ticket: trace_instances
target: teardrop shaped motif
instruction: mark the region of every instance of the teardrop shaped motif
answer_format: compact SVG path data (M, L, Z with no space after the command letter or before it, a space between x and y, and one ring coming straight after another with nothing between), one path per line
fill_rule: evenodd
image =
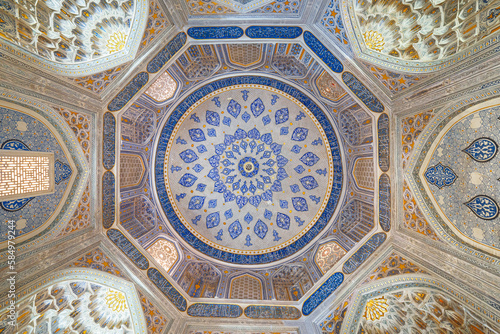
M462 150L469 155L473 159L478 162L485 162L489 161L495 157L498 151L498 145L490 138L483 137L477 139L470 145L466 149Z
M255 117L257 118L259 116L264 112L265 108L265 107L261 99L259 98L257 98L251 105L251 110L254 116Z
M0 203L0 206L5 210L11 212L17 211L21 209L29 203L34 197L28 197L30 198L25 198L21 199L4 201Z
M239 103L232 99L229 103L227 109L228 113L234 117L235 118L237 118L241 111L241 106Z
M493 199L488 196L483 195L476 196L468 202L464 203L475 215L484 220L491 220L496 218L499 214L499 208L497 203Z

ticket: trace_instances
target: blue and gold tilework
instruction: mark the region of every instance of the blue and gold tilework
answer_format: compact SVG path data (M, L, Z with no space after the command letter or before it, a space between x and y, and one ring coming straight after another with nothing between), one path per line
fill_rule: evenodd
M499 250L500 242L500 220L499 216L500 186L497 173L499 157L498 153L498 144L500 137L498 130L500 107L494 106L479 110L462 117L457 116L440 136L439 141L433 149L429 151L426 166L422 168L423 178L426 182L430 194L444 216L462 235L490 248Z
M50 219L54 214L67 189L73 171L69 161L55 133L39 119L20 111L9 108L0 107L0 149L17 149L29 151L46 152L54 152L55 172L56 183L55 185L55 193L17 200L2 202L0 208L0 218L2 222L9 220L17 220L16 236L22 236L37 229ZM0 242L7 240L7 224L0 224Z
M202 88L190 95L174 112L163 129L157 152L157 161L165 161L162 170L157 163L156 178L160 201L173 227L193 246L207 255L235 263L266 263L295 252L322 229L333 212L342 182L340 155L334 131L320 109L303 94L291 87L271 79L259 77L237 77L218 81Z

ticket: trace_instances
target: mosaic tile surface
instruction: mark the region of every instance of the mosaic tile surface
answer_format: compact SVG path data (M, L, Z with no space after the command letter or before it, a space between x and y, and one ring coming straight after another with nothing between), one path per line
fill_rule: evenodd
M425 171L424 178L427 182L430 192L446 217L458 230L466 236L480 243L491 247L498 248L500 244L500 223L498 202L500 198L500 185L497 174L493 172L498 161L497 153L498 147L496 143L500 141L500 134L498 130L500 107L491 107L476 112L454 121L451 128L446 131L435 148L427 165L422 167Z
M403 226L406 228L426 236L436 241L440 240L436 233L428 222L419 208L407 183L406 180L403 183L403 200L404 218L404 222Z
M339 306L332 311L319 325L323 333L334 334L340 334L344 319L345 319L348 307L351 301L352 295L351 295L339 303Z
M131 1L119 0L113 6L109 6L104 3L95 3L91 5L85 1L76 3L64 2L48 5L25 3L5 3L6 11L0 13L0 18L3 23L2 34L2 39L9 41L7 45L3 42L0 46L7 51L20 56L60 75L78 75L101 72L114 67L132 59L139 45L147 19L148 2L143 0ZM16 22L21 16L24 23L18 27ZM113 20L106 19L105 24L96 23L113 16ZM62 40L60 36L66 36Z
M413 151L416 142L419 136L422 132L426 126L432 119L434 116L434 110L429 110L406 118L402 120L402 167L405 168L408 162L408 160Z
M344 263L343 268L344 273L351 274L368 259L370 255L374 253L378 247L380 247L387 237L385 233L381 232L373 235L366 243L362 246Z
M194 16L201 15L217 15L228 14L232 15L239 14L238 12L218 1L204 0L205 1L186 0L190 15ZM252 14L269 15L278 14L295 16L300 12L301 6L305 2L302 0L294 0L290 1L286 0L277 0L262 6L250 12Z
M83 151L88 162L90 162L91 139L92 131L91 117L82 113L78 113L73 111L64 109L59 107L53 107L65 120L73 131Z
M298 14L302 5L306 2L303 0L291 0L293 1L285 0L278 0L266 5L265 5L256 10L255 10L250 13L269 14Z
M206 242L222 249L263 250L271 246L281 248L281 244L290 240L313 221L329 198L317 195L327 193L333 166L323 130L316 125L312 115L284 95L263 88L235 87L211 96L187 114L172 135L175 141L167 153L170 157L165 166L165 174L176 209L185 225L200 238Z
M100 249L96 248L77 259L73 261L70 265L70 267L80 267L89 268L102 271L111 274L121 277L125 277L121 270L117 267L111 259Z
M249 275L244 275L235 278L231 280L230 297L232 299L252 299L259 300L263 299L262 296L262 284L259 279Z
M177 88L177 83L166 70L164 73L157 78L153 84L149 86L149 88L144 92L156 101L161 102L173 97Z
M59 236L67 235L75 231L83 229L91 225L90 194L90 182L89 182L83 194L73 215L73 216L64 229L60 232Z
M149 300L147 298L144 294L138 291L139 297L145 318L147 325L148 330L148 334L162 333L165 328L167 324L167 320L162 314L160 310Z
M54 161L59 161L68 166L69 162L59 142L49 128L37 119L24 113L14 110L0 107L0 146L11 140L21 140L30 150L40 152L54 152ZM17 221L16 236L20 236L35 230L51 218L60 202L68 185L69 179L66 179L55 186L55 192L52 194L37 196L20 208L13 211L7 211L3 208L8 207L6 201L0 209L0 221L4 222L10 220ZM7 224L0 224L0 242L7 240Z
M316 81L317 86L321 95L326 98L332 101L337 101L347 94L344 89L338 84L328 72L324 71Z
M148 248L147 250L156 261L167 271L168 271L173 264L177 261L178 257L178 253L173 243L167 240L159 239Z
M315 223L330 198L321 194L328 193L333 169L331 150L326 150L332 140L326 140L333 132L324 133L315 119L321 114L313 115L300 102L278 90L266 86L242 85L224 88L207 95L196 103L176 124L165 152L168 157L162 172L162 182L168 184L167 193L183 228L210 247L236 254L249 255L266 253L289 247L297 234L301 238Z
M394 72L372 65L365 63L363 63L368 70L388 89L393 93L398 93L416 84L421 80L427 76L418 76L401 73Z
M321 19L321 23L330 34L334 36L335 40L347 50L351 51L349 40L344 25L340 8L340 0L330 0L327 4Z
M320 246L317 251L315 257L315 261L318 266L322 272L324 274L333 267L336 263L342 259L346 252L337 242L331 241Z
M302 312L304 315L308 315L315 309L327 298L341 285L344 280L344 274L337 272L332 275L303 303Z
M142 39L139 48L138 52L140 52L148 46L159 34L165 30L169 24L167 17L160 5L159 5L153 0L149 1L149 9L148 18Z
M363 283L364 284L384 278L397 275L413 273L417 273L428 274L428 272L417 264L413 263L400 255L394 252L381 263L367 278Z
M69 78L80 86L85 88L95 93L100 93L107 87L120 75L123 70L127 67L128 64L129 63L114 67L105 71L97 73L88 76L73 78Z

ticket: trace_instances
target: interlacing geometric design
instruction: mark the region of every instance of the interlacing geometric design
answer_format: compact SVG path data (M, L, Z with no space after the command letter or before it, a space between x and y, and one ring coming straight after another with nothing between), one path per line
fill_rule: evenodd
M416 142L419 136L422 132L428 123L431 121L435 114L435 110L429 110L406 118L402 120L402 148L403 146L402 155L402 167L405 168L407 164L408 160L412 153Z
M394 252L379 265L368 277L363 283L367 283L375 281L386 277L404 274L415 273L428 274L428 272L400 255Z
M159 239L148 248L147 250L158 263L167 271L171 268L172 265L176 262L178 258L178 254L174 244L171 242L164 239Z
M334 241L331 241L320 246L317 251L315 257L315 261L318 266L324 275L326 274L347 252Z
M440 240L439 238L431 226L427 221L425 217L419 208L407 183L406 180L403 183L403 197L404 219L404 227L429 237L434 240Z
M245 275L238 277L234 278L231 282L230 299L249 299L262 300L262 284L259 279L256 278L249 275Z

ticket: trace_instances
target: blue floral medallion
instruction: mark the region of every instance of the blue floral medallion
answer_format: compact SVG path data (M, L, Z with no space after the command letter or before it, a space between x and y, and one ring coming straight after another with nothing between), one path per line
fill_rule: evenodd
M7 141L6 141L2 144L1 149L6 150L20 150L29 151L30 149L26 144L21 141L17 140L9 140Z
M0 203L1 208L7 211L13 212L21 209L27 205L34 197L28 197L30 198L25 198L21 199L4 201Z
M54 172L55 176L55 183L58 184L63 181L68 179L71 175L72 174L72 170L70 166L58 160L56 160L55 164L55 168Z
M478 162L487 162L493 159L496 155L498 151L498 146L495 141L489 138L484 137L482 138L478 138L465 149L463 151L469 155L473 159Z
M499 213L499 207L495 200L488 196L483 195L476 196L468 202L464 204L478 217L484 220L492 220L498 217Z
M226 262L251 264L268 263L293 254L315 237L328 223L340 196L342 183L342 164L335 131L321 110L302 93L273 79L247 76L220 80L203 87L193 93L189 99L179 105L165 124L157 150L157 161L164 161L163 166L156 164L156 180L158 196L168 220L180 235L193 247L203 253ZM202 142L203 149L197 149Z
M457 176L453 170L450 167L444 166L440 163L435 166L429 167L425 173L425 177L428 183L432 184L436 186L440 189L446 186L449 186L453 184L457 178Z
M255 158L251 157L246 157L242 159L241 159L239 163L238 164L238 169L241 175L245 177L250 178L256 175L259 171L259 164Z

